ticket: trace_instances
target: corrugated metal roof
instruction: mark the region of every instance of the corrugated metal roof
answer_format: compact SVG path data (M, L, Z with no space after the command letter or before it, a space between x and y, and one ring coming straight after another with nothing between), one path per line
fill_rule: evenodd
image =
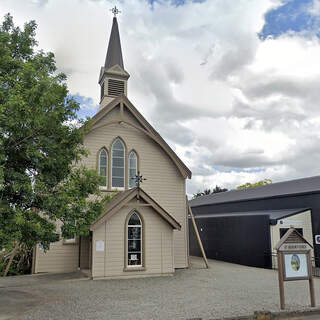
M211 218L231 217L248 216L269 216L270 222L272 224L276 224L276 222L280 219L282 219L290 216L310 210L310 208L295 208L293 209L271 210L248 211L246 212L236 212L220 213L196 215L194 219Z
M242 190L235 190L202 196L189 201L191 207L195 207L205 205L230 202L250 200L262 198L266 198L280 196L303 193L314 192L320 192L320 176L310 177L271 184L259 187L250 188Z

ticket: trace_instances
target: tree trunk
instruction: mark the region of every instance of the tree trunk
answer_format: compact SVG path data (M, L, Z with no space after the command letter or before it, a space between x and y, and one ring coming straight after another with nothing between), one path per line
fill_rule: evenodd
M20 266L24 260L25 259L25 255L22 253L20 253L20 258L17 264L17 266Z
M3 277L6 277L8 273L14 257L19 247L19 243L18 242L15 246L15 247L12 251L10 255L10 258L5 270Z

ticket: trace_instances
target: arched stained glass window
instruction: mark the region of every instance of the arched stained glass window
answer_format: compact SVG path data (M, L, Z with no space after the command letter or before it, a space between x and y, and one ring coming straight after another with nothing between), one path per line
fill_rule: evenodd
M107 153L105 149L103 149L100 151L99 158L99 174L101 178L100 181L100 186L107 186Z
M116 139L112 146L112 188L124 188L124 184L125 162L125 150L124 145L120 139Z
M127 248L128 255L127 260L128 267L141 267L142 265L142 223L140 218L137 212L133 212L128 221L127 230L127 235L128 239Z
M135 181L135 177L137 174L137 156L135 152L133 150L129 155L129 188L134 188L136 185Z

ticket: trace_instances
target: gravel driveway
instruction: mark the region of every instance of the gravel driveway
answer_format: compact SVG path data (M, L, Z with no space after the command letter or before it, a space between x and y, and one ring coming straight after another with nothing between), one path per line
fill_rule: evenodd
M99 280L91 281L76 274L23 276L0 279L0 320L9 319L56 320L75 319L79 320L126 319L160 319L164 320L202 318L203 320L251 314L257 310L279 311L279 299L277 271L253 268L211 260L209 269L204 269L202 260L198 258L192 258L192 268L187 270L177 270L173 277L160 277L123 280ZM305 309L309 304L308 281L297 281L285 283L286 304L287 310L298 310ZM315 285L317 302L320 302L320 279L315 278Z

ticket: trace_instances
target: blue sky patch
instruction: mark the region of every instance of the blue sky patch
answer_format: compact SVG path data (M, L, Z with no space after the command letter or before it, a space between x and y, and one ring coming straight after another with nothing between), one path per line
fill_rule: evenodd
M77 114L80 119L84 119L87 117L91 117L95 115L98 112L99 106L95 104L92 98L79 95L80 94L76 94L74 95L70 95L70 97L71 97L80 104L80 108Z
M320 39L320 16L318 12L317 16L312 10L313 6L313 0L282 0L282 5L266 13L265 18L266 22L262 30L258 36L263 40L270 36L275 38L280 36L285 33L292 32L299 33L303 33L307 35L317 35Z

